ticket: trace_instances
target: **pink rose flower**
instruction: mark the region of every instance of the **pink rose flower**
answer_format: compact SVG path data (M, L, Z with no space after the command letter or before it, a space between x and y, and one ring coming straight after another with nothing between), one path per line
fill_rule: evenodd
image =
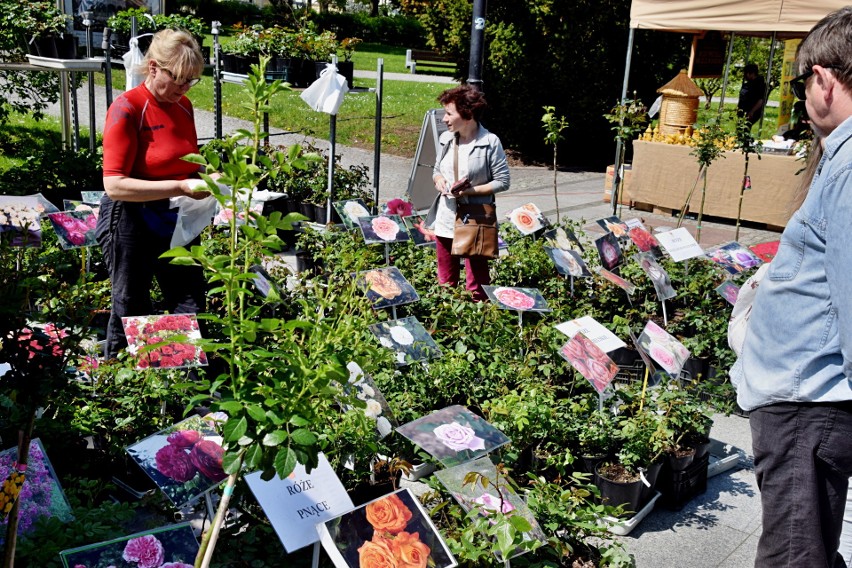
M528 310L535 306L535 299L531 296L524 293L518 290L510 288L501 288L494 289L494 296L503 304L511 308L519 310Z
M658 345L652 344L649 350L649 355L663 367L667 372L672 373L676 372L675 360L672 354Z
M386 206L386 210L387 214L404 216L403 217L412 215L413 207L412 203L397 198L389 201Z
M502 499L502 504L500 497L495 497L489 493L485 493L472 501L480 505L485 509L489 511L499 511L504 514L515 510L515 507L510 503L508 499Z
M179 482L187 482L194 478L197 472L197 468L190 459L189 454L182 448L169 444L161 448L156 452L155 459L157 470L164 475L169 478Z
M192 449L189 456L192 463L203 475L216 482L222 481L226 476L223 470L222 461L224 454L223 448L218 444L210 440L200 440Z
M379 216L372 219L371 223L373 230L379 238L385 241L394 241L400 229L398 224L390 218L383 216Z
M195 430L184 430L174 432L167 437L167 442L172 445L181 448L190 448L202 438L201 433Z
M170 562L162 565L160 568L193 568L193 565L181 562Z
M160 568L164 561L164 548L157 538L152 535L146 535L144 536L132 539L127 544L123 553L123 560L130 562L136 562L139 568Z
M443 424L435 428L433 432L438 440L448 447L455 451L472 450L485 450L484 440L476 436L474 431L471 427L464 426L456 422L447 424Z

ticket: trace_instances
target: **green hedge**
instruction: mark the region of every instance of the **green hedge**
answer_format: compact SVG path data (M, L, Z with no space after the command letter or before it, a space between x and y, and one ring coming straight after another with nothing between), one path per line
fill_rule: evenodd
M385 16L371 17L363 13L329 13L316 13L311 16L311 20L315 22L321 31L329 30L334 31L339 39L350 37L357 37L367 42L410 48L422 48L426 46L426 34L424 28L417 19L403 16Z

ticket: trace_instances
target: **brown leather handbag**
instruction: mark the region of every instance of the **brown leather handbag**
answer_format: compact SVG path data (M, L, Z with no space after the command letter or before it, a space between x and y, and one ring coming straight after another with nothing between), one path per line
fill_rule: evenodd
M498 239L496 205L492 203L477 204L456 202L456 216L451 254L456 256L494 258L498 257ZM454 174L458 184L458 135L454 141Z

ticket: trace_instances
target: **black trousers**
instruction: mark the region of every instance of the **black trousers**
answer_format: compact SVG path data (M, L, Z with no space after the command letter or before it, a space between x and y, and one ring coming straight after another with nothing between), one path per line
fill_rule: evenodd
M163 203L146 204L122 202L115 202L103 197L96 234L110 274L112 299L111 313L106 334L106 358L113 358L127 345L121 318L131 316L153 315L151 290L155 276L164 300L163 309L169 313L199 313L205 309L206 285L201 267L171 265L169 259L159 259L160 255L170 249L171 234L165 234L164 225L156 222L158 215L166 211Z
M755 565L759 568L813 567L845 568L845 564L838 551L849 478L852 473L852 402L834 404L807 404L785 403L762 407L750 413L757 483L761 493L763 520Z

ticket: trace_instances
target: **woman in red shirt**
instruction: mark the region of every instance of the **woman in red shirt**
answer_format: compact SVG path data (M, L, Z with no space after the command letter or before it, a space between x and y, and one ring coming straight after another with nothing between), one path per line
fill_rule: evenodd
M109 108L104 129L104 186L106 194L102 200L97 233L110 274L112 290L112 309L107 331L106 357L111 358L127 345L121 317L152 314L151 289L155 275L163 296L163 309L171 313L196 313L204 309L206 285L200 268L173 265L159 257L170 248L170 240L176 224L176 211L169 211L169 197L186 196L198 199L207 196L207 191L193 191L190 179L197 178L198 166L182 160L182 156L199 151L192 106L185 93L200 80L203 69L203 59L198 45L191 35L184 31L162 30L155 35L143 63L146 77L144 83L120 95Z

